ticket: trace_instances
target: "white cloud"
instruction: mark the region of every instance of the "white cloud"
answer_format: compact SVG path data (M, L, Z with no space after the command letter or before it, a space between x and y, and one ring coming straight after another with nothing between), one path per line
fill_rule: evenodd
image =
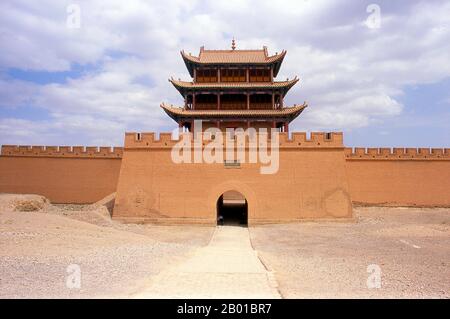
M181 97L166 79L171 76L188 79L188 74L178 52L182 49L196 54L201 45L211 48L228 48L232 36L236 37L238 48L253 48L268 45L271 52L289 50L278 78L300 76L301 82L288 93L286 105L308 101L310 106L293 124L293 129L348 129L365 126L401 114L403 107L397 100L406 85L436 82L450 76L450 27L448 21L450 4L445 2L404 2L397 7L387 2L381 5L381 29L369 29L363 24L368 14L365 6L358 2L348 1L345 5L327 1L260 1L257 6L252 1L221 1L207 2L174 0L160 1L81 1L81 29L67 29L66 24L66 2L45 0L37 4L24 1L3 1L0 5L0 40L2 44L0 55L0 69L15 68L26 70L56 71L69 70L74 63L83 65L90 64L98 66L75 79L69 79L64 83L40 85L2 78L0 85L0 107L11 107L28 104L44 108L51 116L47 123L15 122L16 126L21 124L34 134L41 134L46 130L62 140L66 131L83 133L83 141L107 141L110 133L116 142L122 131L127 129L156 130L169 127L174 124L159 107L160 101L182 104ZM3 119L2 133L9 129L12 119Z

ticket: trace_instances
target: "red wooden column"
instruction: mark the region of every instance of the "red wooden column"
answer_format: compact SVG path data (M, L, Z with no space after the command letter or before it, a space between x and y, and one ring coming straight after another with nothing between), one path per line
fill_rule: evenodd
M246 68L246 82L250 82L249 77L249 68Z
M250 107L250 94L251 93L247 92L247 108L249 111Z
M273 82L273 69L271 66L270 70L270 74L271 82Z
M193 100L192 109L195 110L196 95L194 91L193 93Z
M217 71L217 79L218 81L216 82L221 82L221 75L220 68L218 68Z
M289 124L290 123L286 122L284 124L284 132L289 132Z
M221 92L217 93L217 109L220 110L220 99L221 93L219 93Z
M275 95L273 91L272 94L272 108L275 109Z

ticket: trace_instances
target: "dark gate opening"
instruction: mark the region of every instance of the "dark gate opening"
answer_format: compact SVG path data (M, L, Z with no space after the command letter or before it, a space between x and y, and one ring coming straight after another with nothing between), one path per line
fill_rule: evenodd
M217 202L217 225L226 225L247 226L248 222L248 204L246 199L240 193L233 191L229 191L220 196Z

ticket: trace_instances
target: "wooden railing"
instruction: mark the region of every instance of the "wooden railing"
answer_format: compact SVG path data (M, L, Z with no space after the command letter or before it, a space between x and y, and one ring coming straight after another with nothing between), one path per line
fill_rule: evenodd
M270 103L250 103L250 109L253 110L264 110L273 109L273 105Z
M242 103L236 102L222 102L220 106L220 109L227 110L240 110L247 109L247 105L246 102Z
M220 107L221 110L242 110L247 109L247 103L245 102L221 102ZM195 106L195 110L216 110L219 108L218 107L217 103L207 103L197 102ZM270 103L250 103L250 110L269 110L273 109L273 105Z
M218 106L217 107L217 103L203 103L197 102L195 106L195 109L198 110L216 110Z

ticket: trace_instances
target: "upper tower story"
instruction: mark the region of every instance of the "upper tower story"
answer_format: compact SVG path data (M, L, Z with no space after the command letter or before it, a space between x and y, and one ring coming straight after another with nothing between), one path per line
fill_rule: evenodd
M234 41L233 41L231 50L206 50L201 46L199 56L194 56L181 51L184 62L192 78L194 83L214 83L231 82L242 83L273 82L279 71L286 53L283 49L281 53L269 56L267 46L259 50L237 50Z
M300 80L296 77L280 81L275 81L286 53L285 49L280 53L269 55L267 48L252 50L237 50L234 39L230 50L207 50L201 46L198 57L181 51L181 55L192 79L188 81L171 78L169 80L179 92L185 101L183 107L179 108L163 104L161 106L167 114L182 126L189 126L194 119L200 119L220 128L244 124L243 127L255 126L269 128L277 128L283 131L287 131L289 123L299 115L307 104L284 107L284 97L293 86Z

